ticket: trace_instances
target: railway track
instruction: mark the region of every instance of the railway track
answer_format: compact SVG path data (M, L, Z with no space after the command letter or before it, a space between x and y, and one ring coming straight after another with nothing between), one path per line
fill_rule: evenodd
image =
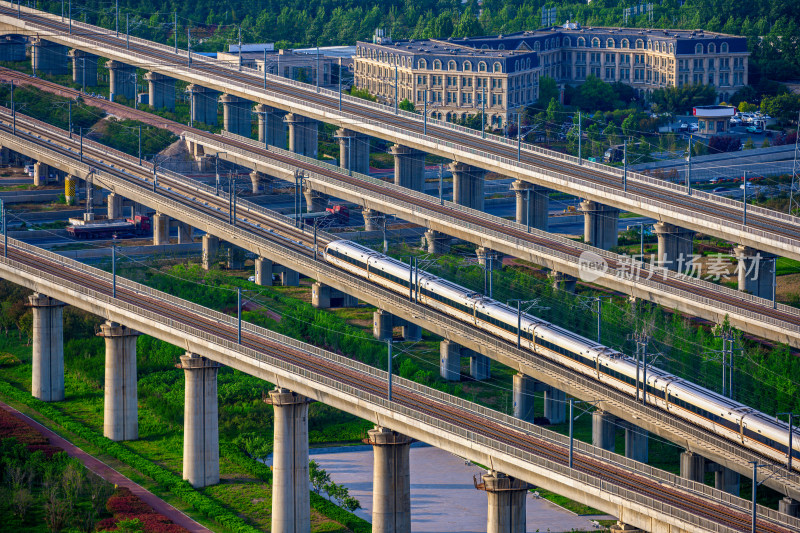
M548 248L574 258L576 263L584 251L576 247L503 225L442 205L432 197L430 201L426 201L393 188L384 187L349 175L344 172L336 172L322 166L316 166L280 153L260 148L233 138L225 137L224 142L267 158L311 172L321 174L329 178L382 195L387 195L410 204L415 204L445 216L452 217L508 236L533 245ZM740 298L702 285L694 284L674 277L664 276L658 281L678 292L690 293L795 326L800 328L800 315L787 312L775 307L763 305L745 298ZM6 76L76 97L85 97L78 90L68 89L54 83L36 79L2 68ZM176 129L190 132L194 135L206 138L213 142L220 142L220 136L197 129L175 124ZM159 120L149 113L114 104L124 108L126 112L139 117L143 121L155 121L160 124L164 123L163 119ZM118 152L120 160L128 163L126 167L134 173L142 170L131 156ZM617 259L606 259L610 268L619 271L630 266ZM644 263L642 277L661 276L660 271ZM227 209L227 203L213 195L204 198L221 209ZM7 122L12 119L4 109L0 114ZM60 138L52 137L54 141L62 142L67 134L59 129L64 135ZM307 238L305 234L298 232L296 236ZM174 182L176 188L184 186ZM144 165L152 169L150 162Z
M442 140L511 160L517 159L517 148L489 139L485 139L433 123L423 126L422 120L392 113L369 105L342 100L341 111L402 128L411 132ZM279 82L267 77L266 83L260 76L218 65L211 61L197 60L192 62L190 67L194 73L205 73L226 78L245 85L250 89L266 93L271 92L287 98L301 98L334 113L339 112L339 99L318 91L311 87L300 87ZM731 224L742 225L742 213L730 206L692 197L667 188L629 180L627 184L627 192L661 201L679 209L690 209L717 217ZM612 173L586 167L530 151L523 150L519 162L538 166L543 169L582 179L597 185L623 190L622 178ZM137 41L126 43L125 36L117 37L112 33L93 31L91 39L109 47L140 54L153 58L154 65L160 62L167 65L186 65L187 57L156 46L146 46ZM748 226L775 235L791 239L800 239L800 229L798 225L751 211L748 215ZM69 34L69 23L23 12L21 17L56 34ZM17 17L17 9L0 5L0 12L13 17ZM75 31L83 27L76 25Z
M749 531L751 516L745 512L714 502L709 502L700 496L611 465L606 465L594 458L576 452L573 463L575 469L630 491L707 519L737 531ZM568 450L561 446L524 433L470 412L396 385L393 389L393 401L422 414L470 431L562 465L568 465ZM323 358L244 331L242 335L242 345L379 397L387 398L387 387L384 381ZM189 326L227 341L237 342L237 330L211 318L125 288L124 284L118 284L116 298L142 308L167 320L177 320ZM41 256L9 246L8 253L9 258L61 279L84 286L110 297L112 289L108 282ZM789 533L789 528L761 518L758 522L758 531L770 533Z

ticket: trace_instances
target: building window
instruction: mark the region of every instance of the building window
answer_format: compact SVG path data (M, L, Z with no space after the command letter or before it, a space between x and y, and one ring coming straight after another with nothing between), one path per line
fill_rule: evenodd
M579 37L577 43L579 47L585 47L585 40L583 37Z
M433 69L436 70L441 70L441 61L437 59L438 60L434 60L433 65Z
M421 69L425 69L427 68L427 64L425 59L419 59L418 64L418 68Z
M615 47L615 43L613 39L609 38L606 42L606 47L609 48L613 48Z
M653 47L652 44L653 44L651 40L648 40L647 43L647 49L652 51Z
M456 64L454 60L453 62L452 60L448 62L448 70L454 71L457 70Z
M644 41L640 39L637 39L636 42L636 48L639 49L643 49L644 47Z
M709 54L713 54L716 53L716 47L714 43L710 43L708 46L708 52Z
M629 48L629 43L628 39L623 39L621 42L621 46L624 50L625 49Z
M462 67L464 71L471 71L472 69L472 63L468 61L465 61Z
M563 44L566 48L567 47L571 46L571 39L567 36L565 36L563 40Z
M502 66L500 62L495 62L493 65L493 71L499 73L503 71Z
M698 54L702 54L703 52L703 46L701 43L697 43L695 47L695 53Z
M486 72L487 68L487 64L485 62L481 61L479 64L479 69L477 69L481 72Z
M540 50L540 44L538 41L534 43L534 48L532 49L536 52L539 52Z
M597 38L593 38L591 42L591 47L594 48L599 48L600 46L600 40Z
M724 54L724 53L728 53L728 43L722 43L720 47L720 52Z

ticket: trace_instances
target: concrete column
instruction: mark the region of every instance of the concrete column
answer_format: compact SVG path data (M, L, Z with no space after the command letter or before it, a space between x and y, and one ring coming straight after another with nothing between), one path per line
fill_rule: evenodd
M180 244L193 243L193 228L190 224L183 222L178 221L177 225L178 233L178 243Z
M517 223L524 225L530 225L531 228L547 231L549 218L549 197L550 189L519 180L512 182L511 190L515 192L516 200L516 214L515 219Z
M772 300L775 292L775 270L776 256L770 253L753 249L742 245L736 247L733 251L739 262L737 270L738 274L738 287L740 291L747 292L756 296Z
M212 485L219 482L219 444L217 378L218 371L221 365L202 356L188 352L181 357L178 367L184 369L185 375L184 451L183 460L183 478L196 488Z
M229 243L226 247L226 256L227 268L230 270L240 270L244 268L245 254L245 250L235 245Z
M548 419L551 424L560 424L565 422L567 417L566 412L566 401L567 403L566 393L552 387L547 387L544 391L544 416Z
M282 266L283 269L280 275L281 277L282 286L299 286L299 273L285 266Z
M658 241L658 265L674 271L680 270L687 271L687 265L691 262L694 249L693 242L695 231L681 228L672 224L659 222L653 225L653 230L657 237Z
M122 96L129 100L135 100L137 90L136 75L136 67L112 60L105 63L109 71L110 91L110 100L114 101L116 96Z
M250 137L252 132L251 121L251 114L252 102L240 97L227 94L224 94L219 98L223 105L224 128L229 132L246 137Z
M425 152L401 145L396 144L390 148L390 152L394 157L394 184L412 189L419 192L424 192L425 178Z
M485 380L491 378L491 359L486 356L473 351L474 350L468 350L470 361L470 374L473 379L477 381Z
M313 213L325 211L329 202L329 198L327 194L312 189L305 184L303 192L306 202L307 213Z
M386 223L385 216L380 212L376 210L364 208L362 211L362 215L364 219L365 231L382 231L384 228Z
M258 171L254 170L249 174L251 181L253 194L257 194L261 192L265 192L272 193L272 177Z
M31 52L32 68L37 74L56 75L65 75L69 73L68 62L68 49L67 47L57 43L38 38L33 38L30 40L31 46Z
M26 60L26 42L23 37L12 35L0 36L0 61L17 62Z
M219 92L215 90L195 84L189 84L186 89L190 97L190 109L191 117L194 122L198 122L212 126L218 124L218 102Z
M381 309L377 309L373 315L373 332L375 339L383 341L392 339L393 333L394 318L392 314Z
M513 377L513 409L514 417L533 423L535 416L535 393L538 389L539 383L536 379L521 373L516 373Z
M444 254L449 252L450 248L450 236L434 230L427 230L424 235L424 239L429 253Z
M259 142L267 144L283 149L287 149L287 126L284 118L286 113L279 109L262 104L256 104L253 111L258 115L258 136Z
M487 533L523 533L527 532L526 523L526 497L529 486L526 482L495 471L482 475L482 483L477 485L477 489L486 491L488 499Z
M331 296L332 288L329 286L316 281L312 286L312 305L316 308L323 309L327 309L331 307Z
M219 249L219 238L209 234L205 234L202 238L202 265L204 270L210 270L214 264L218 261Z
M289 150L296 153L312 158L317 158L318 150L318 121L292 113L288 113L284 119L288 125L289 135Z
M480 246L476 250L477 259L480 265L486 268L490 268L493 270L498 270L502 269L502 254L488 248Z
M144 78L148 83L148 104L156 109L166 109L171 111L175 111L175 79L155 72L149 72L145 74Z
M588 244L607 250L618 245L618 227L619 209L592 201L585 200L580 203L580 209L584 214L584 241Z
M603 449L613 452L615 451L616 421L616 417L601 410L597 410L592 413L592 444Z
M555 271L553 273L553 284L555 288L562 289L571 293L574 293L576 288L577 280L574 276Z
M411 533L411 520L409 449L412 439L387 428L378 426L368 432L368 438L366 442L372 445L374 457L372 529L373 533Z
M693 452L687 451L680 454L680 476L703 484L705 477L705 458Z
M49 168L47 164L40 162L36 162L34 165L34 186L43 186L48 183L49 173Z
M101 331L97 335L105 338L105 349L104 422L104 436L115 441L137 440L138 436L137 356L136 344L139 333L127 327L110 321L101 325Z
M445 339L440 344L440 374L443 379L450 381L460 381L461 367L461 346L455 342Z
M272 277L273 261L269 259L261 257L257 257L254 264L255 272L255 283L264 286L272 286L273 281Z
M730 469L720 465L719 465L715 472L715 488L722 491L732 494L738 497L740 493L740 474Z
M65 200L68 205L73 205L77 203L77 192L78 178L74 176L68 174L65 178Z
M267 401L274 406L274 436L271 533L308 533L311 528L310 517L308 431L308 407L309 399L286 389L279 388L270 391Z
M153 231L153 245L161 245L170 243L169 234L170 216L159 213L155 213L151 218Z
M335 137L339 141L340 153L340 157L339 166L350 171L365 174L369 173L370 140L368 136L364 134L342 128L336 130Z
M456 162L450 164L453 180L453 201L457 204L483 211L484 207L484 184L486 172L485 170L467 164Z
M617 524L611 526L608 530L612 533L644 533L644 531L628 524L618 521Z
M10 150L6 147L0 146L0 166L5 167L9 165L10 155ZM2 41L0 38L0 44ZM0 45L0 51L2 48Z
M123 218L123 202L124 198L120 194L111 192L107 197L107 213L108 219L116 219Z
M789 497L783 497L779 502L779 512L789 515L789 516L800 517L800 502Z
M647 431L637 426L626 424L625 431L625 457L644 463L648 462L648 446L649 440Z
M422 329L419 325L406 321L403 327L403 336L405 341L420 341L422 337Z
M35 293L29 297L29 304L32 310L33 317L32 378L31 389L34 397L46 402L61 401L65 398L64 375L63 339L63 303L40 293Z
M88 87L93 87L98 85L98 56L78 49L73 49L68 53L72 61L73 82L80 85Z

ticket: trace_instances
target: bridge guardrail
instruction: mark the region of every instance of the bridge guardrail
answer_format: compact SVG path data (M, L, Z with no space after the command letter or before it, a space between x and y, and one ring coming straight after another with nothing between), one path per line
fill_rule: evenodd
M14 260L2 259L6 263L36 278L48 279L108 305L118 307L190 335L221 346L228 350L340 391L387 410L395 412L523 461L558 473L615 496L644 505L668 515L712 531L724 532L733 531L714 522L625 489L517 448L421 413L417 411L312 372L279 359L273 355L257 351L170 318L146 310L138 306L29 267ZM750 502L655 469L614 455L577 441L576 446L582 453L602 459L613 460L617 465L645 476L670 483L680 488L731 504L744 511L751 510ZM408 388L459 408L466 408L500 424L564 445L566 437L515 419L401 378L396 378L398 386ZM307 352L344 367L386 380L386 373L346 358L248 324L245 330L274 342ZM164 301L215 321L220 321L235 329L235 318L118 277L117 287ZM28 252L110 282L111 275L105 272L48 252L44 253L32 246L10 239L9 244ZM759 506L758 511L767 518L800 527L800 519L789 518L773 510Z
M449 141L436 141L439 145L464 151L508 165L555 178L567 178L571 183L574 178L536 168L510 159L493 155ZM344 112L338 112L343 118L352 119L359 123L380 127L421 140L430 141L430 137L412 133L384 122L367 119ZM628 181L633 182L639 181L659 188L686 193L686 187L634 172L628 172ZM195 56L193 60L216 67L221 67L251 76L254 84L263 78L263 73L244 67L240 71L231 64L202 56ZM274 75L266 74L269 81L338 98L338 93ZM621 196L635 204L641 202L659 209L665 209L663 203L626 193L617 189L589 183L588 188L600 187L605 193ZM751 213L795 224L800 224L800 218L766 209L753 207ZM741 202L716 195L693 191L694 196L715 204L741 208ZM776 240L784 244L793 244L797 239L789 239L764 231L735 224L737 230ZM526 144L526 150L577 165L577 158ZM393 107L348 97L347 102L393 115ZM713 217L670 204L669 209L676 210L686 216L691 216L715 223L725 223L725 219ZM622 169L585 161L582 166L618 176L622 176ZM476 139L482 138L480 133L444 122L434 121L436 126L471 135ZM298 105L311 107L322 112L329 111L327 107L283 95L273 95ZM133 38L137 44L159 49L164 53L175 54L174 48L137 38ZM240 88L245 91L254 89L242 82L222 78L207 72L208 77ZM488 133L486 138L509 146L517 144L508 139ZM148 64L152 64L152 57L125 50L130 54ZM103 47L103 43L80 36L71 37L91 42L95 47ZM404 117L420 120L419 115L402 111ZM84 29L96 32L98 27L86 24ZM172 65L165 60L165 67L178 68L178 64ZM31 14L42 14L36 10L28 9ZM185 55L180 49L178 56ZM576 180L576 184L585 180Z
M560 380L571 382L590 392L597 400L614 402L631 412L638 412L643 416L650 417L671 428L677 434L683 433L698 441L704 442L745 462L750 461L753 456L729 442L713 435L697 429L660 411L644 406L621 394L557 365L545 358L530 352L519 350L496 338L468 327L462 323L423 307L415 306L400 296L390 293L360 279L342 273L326 263L315 261L312 269L334 279L342 280L346 284L366 293L372 293L377 301L385 298L404 310L408 315L441 325L445 331L453 331L466 338L475 339L490 350L511 354L519 360L555 377ZM222 234L231 233L238 238L251 243L253 247L265 246L264 242L249 232L239 227L230 228L225 224L201 212L196 212L191 214L211 226L219 226ZM284 257L287 264L308 264L312 259L285 248L272 249L275 254ZM773 465L773 472L800 485L800 475L784 473L779 465ZM157 201L168 205L174 209L186 209L187 206L159 196ZM83 166L87 172L92 167L67 158L66 163L75 166ZM117 179L112 175L108 175L109 179Z

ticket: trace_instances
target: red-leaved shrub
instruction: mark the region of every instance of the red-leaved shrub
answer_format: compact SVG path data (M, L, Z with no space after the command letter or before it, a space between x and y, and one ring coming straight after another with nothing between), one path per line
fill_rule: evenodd
M105 506L114 516L103 520L96 525L96 531L115 531L117 522L124 520L138 519L142 524L145 533L189 533L187 529L173 523L166 517L157 513L148 505L126 488L118 487Z

